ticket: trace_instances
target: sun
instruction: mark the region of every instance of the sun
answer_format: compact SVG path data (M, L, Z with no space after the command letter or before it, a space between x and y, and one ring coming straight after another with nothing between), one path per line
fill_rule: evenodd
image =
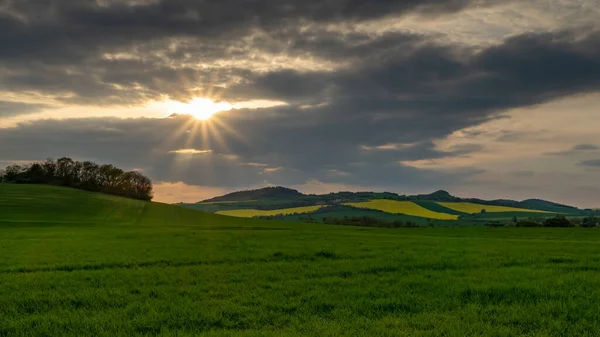
M230 104L225 102L216 103L207 98L196 98L186 103L175 101L168 101L167 106L170 113L174 113L187 114L193 116L199 120L208 120L217 112L230 110L234 107Z

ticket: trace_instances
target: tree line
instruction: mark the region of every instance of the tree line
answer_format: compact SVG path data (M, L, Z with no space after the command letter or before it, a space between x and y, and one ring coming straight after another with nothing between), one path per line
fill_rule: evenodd
M67 156L56 160L50 159L25 165L11 165L0 171L0 182L5 183L28 184L41 184L63 186L89 191L98 192L142 200L151 200L153 196L153 189L151 180L137 171L131 171L127 172L110 164L100 165L90 161L75 161Z
M535 219L529 219L517 221L514 219L507 225L510 227L582 227L589 228L596 227L600 226L600 218L593 216L588 216L583 218L579 218L569 219L561 215L559 215L554 217L541 220Z

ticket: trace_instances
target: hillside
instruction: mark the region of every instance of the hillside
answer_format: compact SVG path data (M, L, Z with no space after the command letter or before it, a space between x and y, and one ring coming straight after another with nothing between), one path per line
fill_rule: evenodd
M141 225L146 226L181 225L224 226L243 226L252 225L253 221L242 221L238 219L185 209L171 205L153 202L137 200L98 193L82 191L70 188L42 185L28 185L0 184L0 225L35 227L55 226L87 226L91 227L114 226L121 226L125 228L134 228Z

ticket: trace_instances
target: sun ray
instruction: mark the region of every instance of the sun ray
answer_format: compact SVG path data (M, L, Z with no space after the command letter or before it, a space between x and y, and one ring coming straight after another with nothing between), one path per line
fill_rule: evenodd
M203 124L199 121L195 121L192 125L190 129L188 131L188 136L185 143L185 148L192 148L198 132L198 128Z
M214 121L215 120L211 120L210 123L207 123L207 129L210 134L210 135L215 142L219 147L220 152L230 153L230 148L226 140L221 131L222 131Z
M203 122L205 123L201 123L201 130L200 130L203 144L206 144L207 147L212 148L211 140L210 136L210 130L207 123Z
M183 138L188 131L190 131L190 127L199 122L201 122L192 118L189 118L183 122L180 126L175 129L172 135L165 140L165 146L171 146L171 144L176 144L179 139ZM171 118L175 118L180 119L180 118L176 116ZM173 149L168 149L171 150Z
M247 140L243 137L241 133L237 131L222 119L217 116L211 120L212 123L217 125L217 127L236 139L242 142L246 142Z

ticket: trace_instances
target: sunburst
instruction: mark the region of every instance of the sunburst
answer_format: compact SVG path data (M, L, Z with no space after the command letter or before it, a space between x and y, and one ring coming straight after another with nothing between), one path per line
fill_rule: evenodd
M165 103L169 113L187 114L192 116L199 120L208 120L217 112L230 110L234 107L230 104L225 102L214 102L207 98L196 98L186 103L177 101L168 101Z

